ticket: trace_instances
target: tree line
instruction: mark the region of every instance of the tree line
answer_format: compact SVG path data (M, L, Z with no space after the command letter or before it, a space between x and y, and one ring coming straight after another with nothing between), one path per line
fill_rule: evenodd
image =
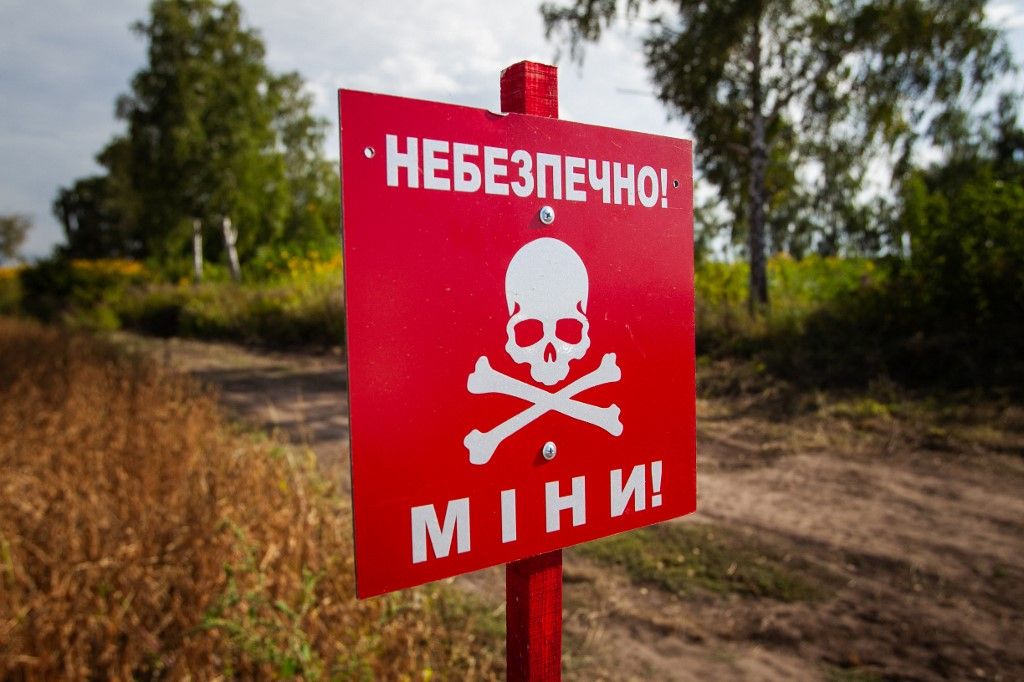
M1015 68L1001 33L986 20L984 0L683 0L667 5L651 0L574 0L542 5L548 37L568 46L571 56L581 60L586 43L600 40L604 32L622 20L645 24L643 43L646 64L660 100L694 131L699 176L716 190L713 200L696 211L704 245L713 240L740 245L750 262L750 302L753 310L769 303L765 264L768 253L879 254L902 252L906 235L913 241L930 239L919 224L908 233L908 222L900 218L899 192L887 195L886 188L909 189L915 176L915 153L923 145L946 145L965 136L964 124L987 87ZM1004 123L1015 120L1011 98L1000 101ZM989 151L978 146L976 157Z
M66 233L66 253L75 257L126 257L146 260L168 273L191 267L197 246L205 259L224 262L234 241L241 261L283 244L318 244L339 239L338 175L332 163L324 158L322 149L327 122L312 114L312 98L298 73L274 73L265 63L265 46L258 32L246 26L238 3L213 0L153 0L147 20L136 23L132 29L148 43L147 64L132 78L130 91L117 100L116 112L126 131L114 137L96 156L104 172L80 179L58 191L53 208Z
M1024 288L1010 271L1022 272L1019 200L1022 136L1016 108L1019 93L999 99L993 114L981 116L974 105L1015 68L1002 34L986 19L984 0L748 0L684 0L668 5L648 0L562 0L541 5L549 37L581 59L584 47L622 20L644 24L642 47L651 79L670 114L683 119L695 133L698 177L715 190L709 203L697 207L698 247L728 243L750 260L750 310L766 310L768 291L765 263L771 253L883 256L895 261L926 290L975 292L970 304L1007 311L990 303ZM53 206L67 233L66 253L80 257L119 256L144 259L166 271L189 269L196 247L204 259L225 262L232 241L242 262L285 243L337 243L339 217L337 172L321 151L327 122L312 115L312 101L298 73L275 74L268 68L259 32L245 25L237 2L217 0L153 0L148 18L133 27L148 45L148 59L116 106L125 128L97 156L104 171L60 190ZM986 200L970 215L959 209L966 188ZM940 150L938 163L921 167L921 149ZM1000 205L1002 230L983 217Z

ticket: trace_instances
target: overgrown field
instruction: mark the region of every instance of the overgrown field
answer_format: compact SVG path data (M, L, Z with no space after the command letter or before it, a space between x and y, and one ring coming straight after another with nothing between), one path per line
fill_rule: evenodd
M148 361L124 355L88 337L24 321L0 319L0 679L128 679L299 676L305 679L491 679L502 674L500 619L459 594L443 588L422 589L364 602L354 600L349 504L319 474L308 455L226 424L210 393Z
M341 253L323 255L315 251L297 255L285 253L252 269L250 278L238 285L228 280L225 272L208 268L208 280L196 285L185 277L173 283L136 262L116 259L98 260L50 260L21 270L0 269L0 314L23 313L47 322L58 322L70 327L105 331L124 327L156 335L230 340L272 346L334 347L344 342Z
M261 263L249 280L239 286L225 279L224 273L214 269L212 281L196 285L185 278L171 284L132 260L50 261L29 269L0 269L0 312L20 309L35 317L93 329L129 328L162 336L171 335L244 341L269 345L341 344L343 337L342 261L339 253L324 255L313 252L285 256L270 263ZM723 339L751 339L781 328L796 329L805 318L834 302L839 297L885 284L886 272L869 259L806 258L800 261L778 256L770 262L773 303L769 316L753 319L746 311L747 266L743 263L701 263L696 274L697 314L701 345L720 346Z
M746 308L748 269L745 263L702 262L695 273L697 351L702 357L747 359L771 374L806 387L867 386L878 380L893 380L910 386L959 388L978 387L1015 392L1024 384L1024 357L1014 351L1024 330L1024 291L995 296L1002 288L990 284L949 304L958 287L952 282L938 289L909 263L898 259L839 258L811 256L798 260L780 254L768 262L771 307L754 316ZM128 328L156 335L230 340L275 347L337 347L345 342L341 255L336 251L281 254L253 268L243 284L226 281L223 272L213 270L211 281L196 285L185 279L173 283L130 261L48 261L20 271L0 271L0 313L20 311L39 319L94 329Z

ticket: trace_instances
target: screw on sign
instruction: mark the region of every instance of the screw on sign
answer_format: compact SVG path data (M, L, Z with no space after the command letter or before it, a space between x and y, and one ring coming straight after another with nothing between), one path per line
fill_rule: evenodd
M509 679L558 679L561 670L561 549L690 513L696 506L691 142L558 120L555 67L523 62L502 72L502 115L478 109L344 90L339 92L342 166L353 495L358 595L363 598L505 563Z

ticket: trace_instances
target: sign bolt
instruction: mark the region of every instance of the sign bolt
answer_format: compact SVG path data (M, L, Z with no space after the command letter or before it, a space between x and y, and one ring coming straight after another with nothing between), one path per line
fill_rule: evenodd
M540 210L539 215L540 221L546 225L552 224L555 218L555 213L553 208L549 206L543 206Z
M549 461L553 460L557 453L557 449L555 443L550 440L543 445L542 450L542 454L545 460Z

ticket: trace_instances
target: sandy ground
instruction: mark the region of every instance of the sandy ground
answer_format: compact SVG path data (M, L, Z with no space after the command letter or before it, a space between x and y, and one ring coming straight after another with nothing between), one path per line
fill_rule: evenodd
M570 550L565 557L565 656L569 680L929 680L952 679L1024 680L1024 417L1012 407L997 437L952 440L919 437L898 420L874 420L865 425L816 412L782 416L744 400L702 399L698 405L699 513L677 523L708 523L751 535L828 571L836 580L826 599L788 604L770 599L697 593L685 599L632 583L626 573L598 565ZM231 345L120 336L122 343L139 346L169 364L219 388L223 401L239 418L313 448L325 470L348 489L346 372L340 354L310 355L258 352ZM489 569L455 581L499 609L504 595L502 569Z

